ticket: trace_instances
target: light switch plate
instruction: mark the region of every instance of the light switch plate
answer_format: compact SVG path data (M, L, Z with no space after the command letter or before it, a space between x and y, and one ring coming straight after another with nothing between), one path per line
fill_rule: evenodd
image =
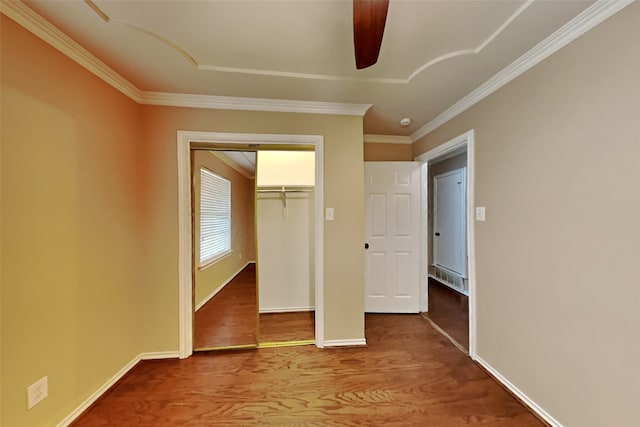
M328 221L333 221L334 219L334 208L326 208L325 213L325 220Z
M475 217L476 221L485 221L486 218L485 213L485 207L476 207L475 210Z

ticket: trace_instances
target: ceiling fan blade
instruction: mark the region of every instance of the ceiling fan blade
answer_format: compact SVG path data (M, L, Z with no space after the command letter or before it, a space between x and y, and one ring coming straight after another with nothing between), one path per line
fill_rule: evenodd
M383 36L385 26L389 0L353 0L353 20L356 69L362 69L371 66L377 62Z

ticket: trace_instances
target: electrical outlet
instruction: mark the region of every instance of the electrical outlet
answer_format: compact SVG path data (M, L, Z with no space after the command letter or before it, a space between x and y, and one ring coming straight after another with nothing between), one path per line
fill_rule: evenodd
M43 400L48 396L48 376L43 377L31 385L27 387L27 396L28 400L27 404L29 409L33 408L37 404Z
M238 256L240 260L241 260L243 256L241 251L240 253L239 251Z

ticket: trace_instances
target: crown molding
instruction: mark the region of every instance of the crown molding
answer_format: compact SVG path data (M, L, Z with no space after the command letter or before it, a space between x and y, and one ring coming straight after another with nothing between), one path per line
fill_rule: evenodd
M304 101L230 97L152 92L143 92L61 31L43 18L19 0L11 1L2 0L0 4L0 13L4 14L134 101L141 104L201 108L302 113L348 115L363 116L372 104L352 104ZM408 137L409 142L403 137L372 135L365 136L365 142L394 143L410 143L418 140L463 112L577 38L633 2L633 0L597 0L595 3L533 48Z
M57 28L20 1L4 1L0 2L0 12L8 17L86 69L136 102L140 101L142 92L131 83Z
M258 98L249 98L188 94L180 94L157 92L144 92L139 103L153 105L199 108L235 110L301 113L347 115L363 116L373 104L356 104L290 100L285 100Z
M61 31L19 0L9 1L1 0L0 5L0 12L20 25L134 101L141 104L216 109L243 110L300 113L348 115L363 116L372 104L356 104L250 98L181 94L142 91Z
M389 84L408 84L417 76L429 68L443 61L460 56L478 54L499 35L536 0L527 0L504 22L486 39L478 47L453 51L439 56L428 61L416 69L406 78L376 77L366 77L281 71L260 69L201 64L188 52L177 43L148 29L120 20L114 20L96 4L91 0L85 0L86 5L93 11L106 23L117 22L131 29L145 34L155 39L185 58L190 65L200 70L224 73L240 74L315 80L355 82L365 82Z
M435 58L418 68L407 78L407 84L424 71L432 66L449 59L460 56L479 54L486 47L494 40L536 0L527 0L505 21L486 39L477 47L450 52Z
M375 143L398 144L410 144L414 141L408 136L384 135L368 134L364 134L364 143Z
M604 21L633 2L634 0L599 0L574 18L477 88L412 134L410 138L414 142L428 134L463 112L502 87L568 44Z

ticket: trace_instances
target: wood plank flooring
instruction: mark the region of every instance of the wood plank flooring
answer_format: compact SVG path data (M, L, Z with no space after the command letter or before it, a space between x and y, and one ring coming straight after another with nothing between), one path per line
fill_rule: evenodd
M194 349L201 349L230 346L245 345L257 345L257 311L256 276L255 264L249 264L230 282L217 294L195 313L194 320Z
M305 312L267 313L262 313L259 315L260 323L259 340L261 343L284 342L306 340L311 340L315 339L315 311L307 311Z
M379 426L443 426L450 427L476 425L499 427L514 426L523 427L544 425L480 368L456 348L419 315L392 315L372 314L366 316L367 347L322 349L311 346L271 348L251 350L202 353L183 360L143 361L73 424L77 427L109 425L128 426Z
M468 297L455 291L433 279L429 277L428 295L429 311L425 314L430 319L463 347L468 350L469 336L469 316Z
M245 345L256 345L259 339L260 343L287 342L305 340L313 340L315 336L315 311L305 312L265 313L259 315L259 335L256 331L258 327L257 318L256 268L254 264L250 264L244 269L216 295L195 313L194 322L194 347L196 351L223 347Z

